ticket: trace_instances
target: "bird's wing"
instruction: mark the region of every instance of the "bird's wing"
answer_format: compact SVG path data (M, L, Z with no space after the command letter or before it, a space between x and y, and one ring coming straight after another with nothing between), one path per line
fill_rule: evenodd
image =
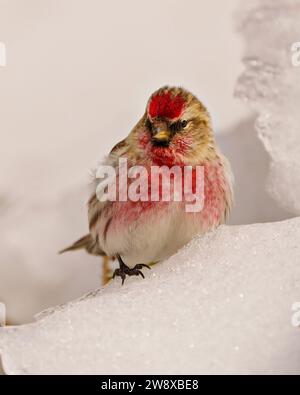
M61 254L66 253L64 252L74 251L82 249L84 249L90 254L98 256L104 256L105 254L101 249L97 240L93 238L91 234L89 234L76 241L75 243L59 252Z
M94 174L94 189L92 194L88 202L88 217L90 234L95 240L99 245L100 250L101 249L100 238L97 232L97 227L98 221L103 220L102 216L109 217L109 212L112 206L112 201L102 201L100 200L97 192L97 188L100 182L97 178L97 169ZM128 149L128 142L126 138L114 146L109 155L106 159L101 165L107 166L107 165L111 166L116 170L116 174L118 174L119 160L120 156L126 156ZM107 230L111 219L107 219L107 224L104 228L104 234ZM105 240L105 234L104 237Z
M94 255L103 256L107 255L103 251L99 242L99 238L97 233L93 232L93 229L102 215L104 210L112 203L108 202L101 202L98 198L96 193L97 185L97 176L96 178L97 171L95 171L93 176L94 180L93 184L95 189L92 194L88 202L88 213L89 227L90 233L87 235L81 238L70 246L60 251L60 254L67 252L76 250L85 249L88 253ZM125 139L116 144L112 150L107 158L102 164L105 165L110 165L116 168L118 167L118 158L126 153L128 145L126 139Z
M110 153L110 155L115 155L119 156L122 155L123 152L126 152L127 146L127 139L125 139L121 141L114 146Z

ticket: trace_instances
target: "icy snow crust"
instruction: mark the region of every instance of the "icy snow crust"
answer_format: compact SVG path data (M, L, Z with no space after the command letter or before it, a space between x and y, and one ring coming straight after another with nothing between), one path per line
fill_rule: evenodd
M300 98L300 67L295 67L292 61L293 55L292 48L293 44L300 41L300 0L254 0L250 2L243 2L240 12L238 16L240 31L244 36L246 44L244 62L246 68L244 74L240 77L236 94L250 104L258 113L256 127L259 136L271 158L271 162L267 189L280 206L292 213L299 215L300 211L300 116L299 108Z
M292 325L292 306L300 300L300 218L289 221L271 224L231 227L222 227L215 232L195 239L184 249L164 263L156 266L150 273L146 273L146 279L134 278L128 280L123 287L117 279L104 288L80 300L41 315L35 323L19 327L3 328L0 332L0 346L5 372L9 374L120 374L159 373L172 374L235 373L239 374L270 373L300 373L300 329Z

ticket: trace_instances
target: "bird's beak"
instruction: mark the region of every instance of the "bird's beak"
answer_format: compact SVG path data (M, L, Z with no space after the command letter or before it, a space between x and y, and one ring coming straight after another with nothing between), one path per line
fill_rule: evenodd
M161 130L159 131L153 135L152 139L154 143L158 144L165 145L169 144L171 135L169 131L167 130Z

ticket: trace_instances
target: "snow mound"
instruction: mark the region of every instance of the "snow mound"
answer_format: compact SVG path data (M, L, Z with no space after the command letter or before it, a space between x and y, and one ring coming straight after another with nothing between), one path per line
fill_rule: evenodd
M230 227L224 226L217 231L196 239L175 255L146 274L146 279L136 278L129 279L122 288L118 279L103 288L79 300L44 313L38 317L37 322L19 327L0 328L0 348L5 372L9 374L164 374L196 374L233 373L240 374L279 373L300 374L300 329L295 326L298 303L300 299L300 217L286 222L271 224Z
M300 0L255 0L243 4L239 16L239 29L245 38L246 46L244 59L245 71L239 81L236 92L239 97L250 103L259 114L256 126L259 136L271 158L271 162L267 189L280 206L292 213L300 214L300 114L299 110L300 94L300 69L292 60L298 54L292 51L294 44L300 41Z

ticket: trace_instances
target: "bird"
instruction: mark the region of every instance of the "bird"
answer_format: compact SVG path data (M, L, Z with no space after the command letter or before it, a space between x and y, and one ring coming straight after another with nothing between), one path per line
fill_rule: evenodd
M197 235L202 235L215 229L226 222L233 204L233 175L229 161L222 153L215 140L211 117L205 105L191 92L181 87L164 86L153 93L147 102L146 109L142 117L126 138L116 145L100 165L109 165L116 171L117 177L120 173L120 159L126 160L128 169L139 166L149 169L155 167L167 169L188 167L194 169L199 166L203 171L203 204L201 210L190 213L182 201L119 201L101 201L97 192L101 180L97 179L97 168L94 172L91 195L88 202L89 233L61 252L73 251L83 249L92 255L112 257L118 260L119 266L114 273L113 278L120 277L123 285L126 277L137 276L145 277L142 269L150 269L150 263L164 261L190 242ZM192 185L195 181L195 172L192 172Z

